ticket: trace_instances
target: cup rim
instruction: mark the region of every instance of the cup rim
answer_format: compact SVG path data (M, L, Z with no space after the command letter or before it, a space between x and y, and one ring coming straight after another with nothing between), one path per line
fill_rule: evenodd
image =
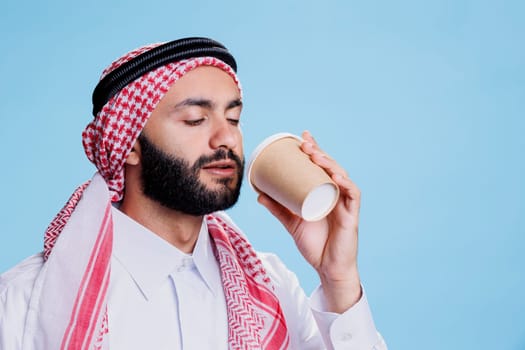
M288 137L294 138L302 142L303 140L302 138L294 134L287 132L280 132L267 137L261 142L254 150L251 154L248 162L247 171L247 179L250 186L254 191L259 192L259 190L252 184L251 179L251 172L253 164L263 149L272 143L280 139Z

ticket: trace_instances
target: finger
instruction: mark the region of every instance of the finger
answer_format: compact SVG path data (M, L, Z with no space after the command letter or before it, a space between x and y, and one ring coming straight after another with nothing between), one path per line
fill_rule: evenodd
M325 154L320 152L315 152L310 155L312 162L316 164L322 168L331 176L335 175L339 175L343 177L348 177L348 175L344 168L339 165L335 160L329 157Z
M303 140L307 141L313 144L316 144L316 142L311 133L307 130L305 130L304 132L303 130L302 136Z
M313 162L323 168L331 177L336 176L341 178L341 185L346 191L348 196L352 198L359 197L360 193L357 187L348 177L347 172L337 162L321 149L310 132L305 130L302 135L304 141L302 147L304 152L308 154Z
M303 139L303 143L301 147L305 153L311 155L318 152L325 155L327 158L331 159L331 158L327 153L322 150L317 142L313 137L309 131L304 131L302 135Z
M332 157L322 150L314 139L310 132L304 131L302 135L304 141L301 146L301 148L305 153L309 155L312 161L323 168L331 175L336 174L340 174L344 177L348 176L346 172Z
M341 188L348 192L346 193L353 198L358 198L360 195L360 191L356 184L348 177L347 176L343 176L340 174L333 174L332 178L339 186Z
M320 150L319 144L317 142L311 133L307 130L305 130L302 134L302 139L312 144L316 149Z
M357 186L350 178L341 176L340 174L336 174L331 177L339 187L342 196L347 198L349 200L344 200L345 207L351 211L358 211L360 207L361 197L361 191Z

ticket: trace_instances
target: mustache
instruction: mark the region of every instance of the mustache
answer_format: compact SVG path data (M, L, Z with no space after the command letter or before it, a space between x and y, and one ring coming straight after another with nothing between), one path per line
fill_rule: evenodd
M204 166L209 163L214 161L227 160L233 160L236 164L238 168L242 168L244 163L243 159L236 154L230 149L228 150L221 148L211 155L204 155L198 158L192 167L194 171L196 171Z

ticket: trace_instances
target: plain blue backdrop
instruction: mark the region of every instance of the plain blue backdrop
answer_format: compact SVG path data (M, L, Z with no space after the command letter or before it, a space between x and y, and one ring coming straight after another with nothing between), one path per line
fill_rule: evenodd
M267 135L282 131L297 133L308 128L327 152L340 161L363 192L360 232L359 266L377 326L392 350L425 349L525 349L525 259L523 255L525 227L525 136L525 3L521 1L414 0L388 1L215 1L35 1L4 0L0 8L0 79L1 225L0 272L41 249L44 230L78 184L90 178L95 170L83 154L80 133L91 118L91 93L103 68L120 55L143 44L193 35L210 36L226 44L237 58L245 99L243 126L247 156ZM298 275L308 293L319 281L278 222L259 205L249 186L244 186L239 204L230 213L259 250L277 252Z

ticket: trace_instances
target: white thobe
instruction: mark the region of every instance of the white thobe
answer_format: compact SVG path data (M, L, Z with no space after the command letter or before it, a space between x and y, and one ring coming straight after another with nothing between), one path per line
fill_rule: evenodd
M111 350L155 349L228 350L228 333L227 312L218 263L214 257L211 239L204 220L192 255L185 254L127 216L117 209L113 209L114 227L113 254L111 264L111 277L108 296L109 344ZM290 349L306 350L331 349L387 349L375 328L365 294L357 304L342 314L324 312L324 297L321 288L317 288L309 300L304 293L295 275L273 254L258 253L275 287L275 293L280 301L290 334ZM22 350L21 340L24 329L24 322L33 283L43 263L41 255L36 255L26 260L9 271L0 276L0 349Z

